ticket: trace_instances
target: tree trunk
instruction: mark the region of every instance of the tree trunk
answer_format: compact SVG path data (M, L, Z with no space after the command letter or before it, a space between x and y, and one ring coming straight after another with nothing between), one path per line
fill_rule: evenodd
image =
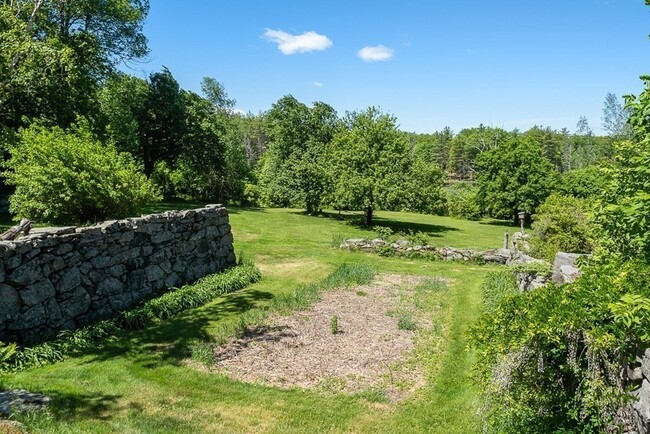
M0 240L4 241L13 240L21 233L28 235L31 229L31 221L27 219L22 219L19 224L11 228L7 231L1 234L0 235Z
M373 209L372 204L368 204L365 208L364 225L367 227L372 227Z

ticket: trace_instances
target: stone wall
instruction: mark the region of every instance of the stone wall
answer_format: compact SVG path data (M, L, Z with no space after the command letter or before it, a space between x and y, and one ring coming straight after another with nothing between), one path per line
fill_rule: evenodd
M115 221L107 221L90 227L70 227L39 230L15 241L0 242L0 341L26 343L33 343L54 335L62 329L74 329L113 315L170 288L194 281L199 278L222 270L235 263L232 234L226 209L219 205L209 205L202 209L169 212Z

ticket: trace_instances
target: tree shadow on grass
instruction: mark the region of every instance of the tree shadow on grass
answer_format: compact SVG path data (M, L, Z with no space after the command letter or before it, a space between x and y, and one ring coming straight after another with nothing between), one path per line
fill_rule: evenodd
M118 408L118 401L123 395L92 393L66 393L55 391L49 391L45 394L51 398L51 402L48 408L55 419L69 421L76 419L110 420L111 416Z
M488 221L483 221L477 222L481 225L495 226L499 226L510 229L518 229L519 227L518 225L510 221L502 220L486 220Z
M106 361L117 357L124 356L144 367L153 368L168 364L179 365L180 361L188 356L188 346L192 340L210 340L208 328L213 320L243 313L257 306L260 302L267 301L273 298L273 294L263 291L246 289L223 296L219 302L194 309L157 325L139 331L128 333L116 341L105 343L94 349L86 351L81 355L90 356L84 360L83 364L90 364L99 361Z
M363 224L363 216L361 213L355 214L347 213L340 213L329 211L325 211L312 217L319 218L327 218L342 221L349 225L361 230L370 232L374 232L374 227L378 226L390 228L394 232L401 232L406 233L410 231L415 232L421 232L433 237L441 237L444 232L462 231L462 230L451 226L412 222L405 221L401 221L384 217L374 216L372 226L368 227ZM293 211L292 214L311 216L304 211Z

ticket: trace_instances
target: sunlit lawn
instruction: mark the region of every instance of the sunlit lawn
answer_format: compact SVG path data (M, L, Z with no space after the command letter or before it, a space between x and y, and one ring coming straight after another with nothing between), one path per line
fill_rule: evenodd
M61 363L5 377L1 381L6 388L23 388L52 395L53 403L49 416L20 418L33 432L145 433L168 432L212 432L227 433L252 432L287 433L320 432L414 432L464 433L475 431L475 390L470 378L470 355L466 351L465 330L481 311L480 283L488 267L469 264L402 260L337 250L331 240L343 237L371 237L375 234L346 222L355 216L347 214L340 221L337 212L319 217L306 216L300 210L231 208L231 219L237 252L254 261L264 274L262 281L242 291L221 298L156 327L132 334L127 340L115 342ZM364 260L380 271L445 277L452 281L442 303L444 308L432 321L440 326L446 339L440 351L419 350L429 382L414 397L395 404L376 402L359 397L297 389L285 390L245 384L189 367L182 362L187 355L188 340L195 338L207 338L219 323L235 319L239 313L265 303L281 292L290 291L298 284L322 279L340 263ZM410 229L430 233L438 245L486 249L500 247L503 233L514 229L498 222L482 223L405 213L378 212L376 223L400 230ZM174 209L188 204L174 204Z

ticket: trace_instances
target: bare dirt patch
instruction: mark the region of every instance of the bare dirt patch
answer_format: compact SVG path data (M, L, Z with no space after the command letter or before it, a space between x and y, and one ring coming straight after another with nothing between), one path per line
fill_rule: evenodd
M286 388L291 387L319 388L350 393L371 390L380 390L391 400L401 399L423 384L423 377L412 364L406 363L414 347L414 330L400 330L395 312L409 299L408 295L421 279L417 277L381 274L371 284L345 290L336 290L323 293L321 300L310 309L285 317L271 317L264 325L251 330L242 338L233 340L215 349L216 369L235 379ZM332 333L332 319L335 315L338 320L338 333Z

